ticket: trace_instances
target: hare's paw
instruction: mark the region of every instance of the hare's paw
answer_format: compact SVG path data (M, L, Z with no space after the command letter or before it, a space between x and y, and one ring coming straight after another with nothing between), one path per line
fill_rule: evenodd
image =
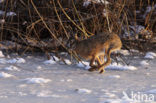
M101 74L105 72L105 69L102 69L102 71L101 69L99 73Z
M95 65L93 68L92 66L89 70L88 68L88 71L92 72L97 70L97 67Z

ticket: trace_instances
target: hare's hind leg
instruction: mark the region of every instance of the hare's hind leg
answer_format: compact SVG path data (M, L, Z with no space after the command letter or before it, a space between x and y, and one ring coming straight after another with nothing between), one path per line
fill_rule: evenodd
M105 50L105 54L107 59L106 62L99 66L99 70L101 74L102 73L106 70L104 70L106 66L108 66L111 62L110 53L111 55L111 48L107 49L109 50Z
M96 66L93 64L96 58L95 56L92 56L92 58L89 65L90 65L91 68L87 71L91 71L91 72L96 70L97 66Z
M96 58L95 56L92 56L92 60L91 58L89 66L94 67L94 64L93 64Z
M90 62L90 63L91 69L90 67L89 71L93 71L98 70L98 67L103 64L104 60L104 54L100 55L100 57L96 56L98 57L94 56L93 57ZM95 65L93 64L96 59L97 61L97 65Z

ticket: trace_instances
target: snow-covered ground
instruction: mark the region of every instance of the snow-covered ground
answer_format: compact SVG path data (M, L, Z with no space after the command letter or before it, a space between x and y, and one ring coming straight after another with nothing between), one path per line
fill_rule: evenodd
M120 62L118 63L113 63L106 68L106 72L104 74L100 74L97 72L90 72L86 70L89 68L89 63L85 61L82 63L74 64L67 59L63 62L59 61L58 57L54 57L55 61L53 59L47 60L45 56L41 55L32 56L28 54L23 56L18 56L11 55L6 57L0 52L0 103L143 103L147 99L148 103L156 103L156 57L155 53L151 52L146 53L144 56L136 55L138 56L133 56L127 51L123 50L119 52L124 55L124 59L129 65L127 66ZM152 101L153 97L154 95L154 100Z

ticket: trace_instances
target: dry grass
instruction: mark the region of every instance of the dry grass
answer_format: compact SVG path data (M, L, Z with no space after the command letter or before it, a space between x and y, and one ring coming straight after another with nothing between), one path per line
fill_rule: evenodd
M42 51L46 53L51 52L57 53L63 51L67 51L65 52L71 53L71 44L75 41L77 36L81 40L87 38L92 35L97 34L100 32L108 31L113 32L119 34L123 41L124 46L122 47L129 49L134 47L139 44L138 48L141 50L146 50L143 45L149 43L154 44L150 43L151 39L155 37L156 29L156 18L154 18L156 15L156 10L152 10L145 15L145 18L141 18L139 15L145 14L146 8L148 5L154 6L156 3L150 0L144 1L146 0L117 0L113 2L112 0L108 0L110 5L106 5L101 3L92 3L86 7L83 6L83 0L43 0L39 1L33 0L6 0L2 3L0 5L1 10L6 11L4 14L0 16L1 22L0 34L0 38L1 42L8 40L22 46L14 46L18 48L13 49L17 51L21 49L23 54L27 51ZM145 26L145 30L150 31L150 36L146 39L146 33L138 33L130 27L140 25ZM7 12L12 11L17 14L14 16L7 16ZM132 30L134 34L138 34L140 36L130 36ZM129 36L125 37L125 29ZM140 10L140 13L136 12ZM2 22L3 19L6 22Z

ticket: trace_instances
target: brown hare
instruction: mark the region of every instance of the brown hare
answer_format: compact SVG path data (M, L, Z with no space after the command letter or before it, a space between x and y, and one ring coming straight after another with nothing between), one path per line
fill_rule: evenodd
M89 71L93 71L97 69L102 73L104 72L104 68L110 64L111 62L111 60L110 56L112 52L117 50L121 49L122 45L122 43L118 35L113 33L112 33L107 32L103 33L96 35L90 37L90 38L82 40L83 41L79 41L75 44L75 48L74 50L76 53L77 54L81 57L87 60L90 60L90 64L91 68L90 67ZM103 57L103 61L104 61L104 57L107 57L106 62L102 62L101 59L102 61L101 57ZM94 63L96 60L98 65L96 65Z

